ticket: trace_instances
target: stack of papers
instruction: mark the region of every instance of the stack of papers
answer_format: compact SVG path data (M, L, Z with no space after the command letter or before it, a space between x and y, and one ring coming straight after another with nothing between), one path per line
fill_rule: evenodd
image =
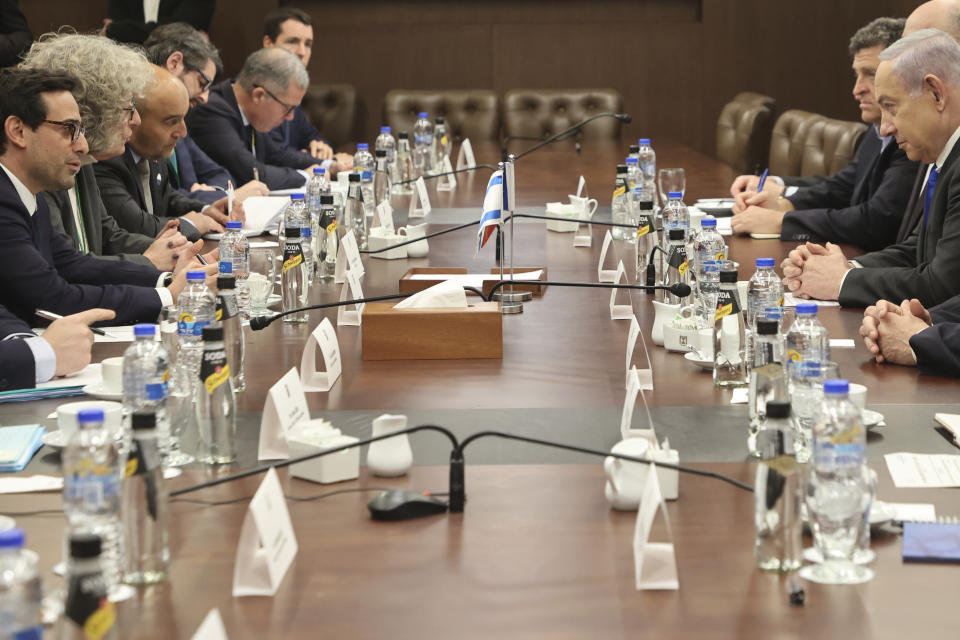
M27 465L37 450L43 446L41 439L46 429L40 425L22 425L0 428L0 471L20 471Z
M266 231L277 226L279 217L285 209L286 204L290 201L288 197L268 196L251 196L244 200L243 207L246 216L242 231L245 236L249 237L262 235ZM209 233L204 236L205 239L218 240L222 238L223 233Z
M15 390L0 392L0 402L28 401L42 399L76 396L84 394L83 387L98 383L102 380L101 365L98 363L89 365L79 372L38 384L35 388Z

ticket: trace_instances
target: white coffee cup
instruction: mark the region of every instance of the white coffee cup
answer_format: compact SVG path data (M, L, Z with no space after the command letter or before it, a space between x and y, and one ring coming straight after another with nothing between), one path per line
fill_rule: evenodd
M122 428L122 405L117 402L95 400L65 403L57 407L57 422L60 431L64 433L64 437L69 439L78 427L77 415L82 410L98 408L104 410L104 425L108 430L116 432Z
M598 207L598 199L584 197L573 195L569 195L570 204L576 208L580 219L591 219Z
M118 393L122 392L122 379L123 357L121 356L104 359L101 363L102 390L109 393Z
M419 238L425 236L426 232L427 223L423 223L419 225L408 225L397 230L398 235L404 236L408 239ZM429 247L427 239L406 246L407 256L413 258L421 258L427 256L429 251Z
M605 496L615 510L636 510L642 497L649 470L649 464L631 462L611 457L606 457L604 463L604 468L607 478L605 489ZM641 458L650 458L651 442L645 438L629 438L619 442L612 448L610 452Z
M867 387L861 384L854 383L850 383L849 388L848 397L852 403L856 405L862 412L865 408L867 393Z

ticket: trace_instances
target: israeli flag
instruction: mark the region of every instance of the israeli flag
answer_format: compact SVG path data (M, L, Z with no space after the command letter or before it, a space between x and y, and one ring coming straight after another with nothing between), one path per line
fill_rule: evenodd
M489 180L484 199L482 215L478 231L478 243L477 252L483 247L496 228L500 227L502 223L502 212L504 205L503 170L495 171Z

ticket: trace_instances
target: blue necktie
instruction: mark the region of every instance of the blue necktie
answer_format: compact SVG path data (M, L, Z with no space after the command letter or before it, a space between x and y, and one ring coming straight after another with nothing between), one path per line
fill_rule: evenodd
M926 192L924 214L924 227L926 226L930 207L938 176L936 165L932 165L930 171L926 188Z

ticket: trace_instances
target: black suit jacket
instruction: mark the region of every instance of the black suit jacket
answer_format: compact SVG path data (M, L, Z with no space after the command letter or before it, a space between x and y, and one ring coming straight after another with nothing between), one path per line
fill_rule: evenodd
M36 382L36 368L33 353L29 346L21 339L10 337L15 334L31 333L31 327L0 304L0 391L28 388L34 387Z
M227 169L237 185L245 184L254 178L253 167L257 168L260 180L273 190L303 187L306 178L296 170L306 168L315 162L308 154L284 148L272 139L269 134L256 131L249 125L245 126L233 90L233 84L228 81L215 86L210 92L208 102L197 107L188 114L187 121L191 137L210 158ZM251 150L251 141L254 141L255 157Z
M160 0L157 22L145 23L145 19L142 0L110 0L106 14L112 21L107 29L106 36L118 41L142 44L157 25L175 22L185 22L202 31L208 31L213 13L215 9L216 0Z
M131 233L121 228L113 217L109 215L102 201L92 165L84 165L77 175L77 195L80 205L83 225L89 253L108 259L127 260L148 266L153 265L143 253L153 243L153 238L137 233ZM64 191L42 192L50 211L52 225L57 232L63 234L77 249L79 232L76 226L68 192Z
M0 170L0 257L0 302L23 321L30 322L35 310L39 307L65 316L96 307L112 309L118 315L110 324L127 324L138 321L155 322L161 308L160 297L154 288L160 275L157 269L122 261L110 261L78 253L65 238L53 230L45 198L37 198L37 210L31 217L6 173Z
M916 355L918 368L922 374L960 376L960 296L956 296L929 310L934 325L911 337L909 342Z
M0 67L13 66L20 62L20 56L29 46L33 39L25 18L18 6L17 0L0 0Z
M863 307L873 304L879 299L896 301L916 297L926 306L934 306L960 293L960 188L960 143L953 148L942 168L933 195L927 222L923 224L922 215L925 181L921 180L912 198L921 209L920 221L906 239L883 250L861 256L856 259L864 268L851 270L846 274L839 296L841 306Z
M812 187L803 189L788 198L797 210L787 212L782 221L781 240L847 243L855 244L868 251L880 250L894 243L911 194L910 188L913 183L918 163L909 160L904 152L892 140L884 149L874 127L866 134L853 159L838 173Z
M138 233L154 238L161 232L167 222L192 211L200 211L206 206L204 202L179 194L171 183L168 161L158 162L149 161L150 171L150 195L153 205L153 213L147 212L141 179L128 144L122 156L96 163L94 169L103 202L121 227L132 233ZM192 241L200 238L196 228L191 225L182 225L181 232Z

